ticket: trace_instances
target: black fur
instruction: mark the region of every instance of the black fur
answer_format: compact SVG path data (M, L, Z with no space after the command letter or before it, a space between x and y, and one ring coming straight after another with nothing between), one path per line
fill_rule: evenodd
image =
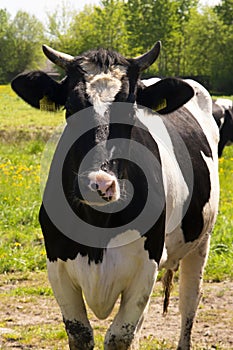
M227 108L221 107L213 101L213 115L216 122L220 130L220 138L218 148L218 156L221 157L225 146L229 143L233 143L233 108ZM223 122L221 124L221 120L222 118Z

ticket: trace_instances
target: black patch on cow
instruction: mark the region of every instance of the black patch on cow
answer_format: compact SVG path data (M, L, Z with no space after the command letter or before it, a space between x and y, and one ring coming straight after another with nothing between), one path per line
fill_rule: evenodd
M40 108L40 102L45 96L49 101L54 102L56 108L58 109L59 107L64 105L67 97L67 85L68 83L66 78L59 83L55 81L51 78L45 73L41 71L35 71L19 75L11 82L11 86L14 91L24 100L31 105L36 108Z
M212 158L212 152L207 139L201 127L193 115L183 106L179 111L161 117L169 133L173 146L174 153L191 195L191 201L185 214L182 221L182 226L185 242L193 241L198 238L202 231L203 227L203 220L202 211L205 205L209 200L211 187L209 170L202 156L201 152L207 157ZM192 184L190 180L186 175L189 172L185 171L187 164L183 156L182 145L176 137L177 132L182 139L189 153L193 168L193 177L194 183Z
M135 325L131 323L126 323L121 326L121 331L117 333L119 334L111 334L111 330L109 331L110 333L109 337L107 342L106 339L104 344L105 344L109 350L124 349L129 349L134 339L135 333Z
M80 56L77 57L72 64L73 66L80 65L84 60L94 64L94 65L98 66L102 69L104 73L108 73L107 72L111 66L121 65L125 66L129 66L129 61L120 54L114 51L102 48L101 48L97 50L92 50L84 53Z
M65 325L66 331L69 337L69 345L71 349L75 349L90 350L94 349L94 342L93 335L91 329L87 327L82 323L80 321L74 320L71 321L64 318L63 317L63 321Z
M147 87L139 86L137 94L137 102L141 105L152 109L158 111L159 114L165 114L170 113L182 106L192 98L194 94L194 90L190 85L183 81L176 78L166 78L161 80L154 84Z
M106 163L107 170L114 171L118 178L124 178L125 175L134 187L134 195L132 200L125 209L115 213L103 213L77 200L80 194L77 186L76 175L78 172L79 165L88 151L95 143L94 137L95 133L94 129L88 131L86 135L82 135L78 141L72 146L64 163L63 172L63 188L69 203L74 212L83 220L92 225L107 228L120 227L132 221L140 214L144 207L147 200L148 192L148 185L146 176L140 168L134 163L128 160L115 159L113 167ZM163 206L164 200L164 195L161 166L161 162L157 145L149 133L138 125L131 130L132 126L115 124L116 129L110 131L110 137L124 137L131 134L131 139L142 144L151 151L158 161L158 165L156 169L151 169L151 175L150 183L154 183L155 204L151 213L152 217L156 211L161 209L162 213L157 221L149 231L145 233L145 249L148 250L149 257L159 263L162 253L164 241L165 214ZM89 262L101 263L105 248L95 248L82 245L72 240L59 231L49 218L43 204L40 211L40 222L44 236L47 254L49 261L54 261L59 258L65 261L68 259L74 259L79 253L83 256L88 256ZM113 237L111 231L108 238L105 237L106 241L102 242L105 247ZM47 185L52 182L53 165L51 165L49 180ZM85 146L79 154L80 146L79 142ZM116 173L114 168L117 164ZM137 227L132 227L132 229L137 229ZM159 201L155 199L159 197ZM140 155L135 156L140 157Z
M221 157L223 152L224 147L225 147L228 142L232 143L233 141L233 110L231 109L226 109L223 116L224 117L224 121L222 126L220 129L220 138L218 146L218 156Z
M221 127L221 118L225 117L224 116L223 112L223 108L222 108L217 104L213 101L212 102L212 112L215 120L219 128Z
M190 349L191 345L191 333L193 325L194 317L190 318L187 318L186 320L184 334L184 339L181 340L186 344L187 349ZM178 350L184 350L182 349L184 348L179 345L177 349Z
M78 243L69 238L62 233L58 229L53 223L50 219L42 203L39 214L39 219L41 227L44 237L46 251L48 259L52 262L57 260L58 258L64 261L67 261L67 259L75 259L79 253L83 256L88 256L89 260L89 264L92 261L96 263L96 264L102 262L104 251L104 249L100 248L87 247L87 246Z

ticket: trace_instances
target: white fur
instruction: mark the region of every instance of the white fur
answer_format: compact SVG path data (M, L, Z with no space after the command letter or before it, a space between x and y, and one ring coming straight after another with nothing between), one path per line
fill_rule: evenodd
M229 99L221 98L219 98L214 102L221 107L225 108L223 109L228 109L233 108L233 101Z
M167 206L166 227L166 233L172 232L177 226L180 222L182 218L183 204L186 200L189 194L188 188L178 163L175 156L173 146L168 132L161 118L158 116L153 115L144 111L140 111L137 115L139 119L150 131L150 133L158 145L161 156L161 160L163 173L163 181L164 183Z
M156 83L162 79L157 77L152 77L154 78L144 79L142 80L143 84L147 87Z
M76 315L77 311L71 307L77 302L73 299L77 297L74 291L80 289L83 291L87 303L98 318L103 319L109 315L118 297L123 291L132 290L132 298L139 301L143 290L145 295L149 296L152 290L157 272L157 265L154 261L149 259L148 253L144 248L144 238L133 242L127 245L116 248L108 248L101 263L97 264L93 262L88 263L88 257L82 257L79 255L73 260L68 259L66 263L59 259L55 262L47 262L48 268L49 279L62 310L66 312L62 314L68 319L77 319L78 315ZM71 295L70 288L74 290L73 297ZM71 297L63 300L68 294ZM64 284L63 280L70 281ZM133 289L134 284L139 286ZM132 310L133 315L135 310Z
M112 66L107 72L103 72L100 68L93 64L85 60L81 65L86 72L85 78L86 82L86 91L89 97L89 102L93 105L95 110L99 115L103 115L114 100L116 95L121 89L121 81L122 77L126 74L126 68L120 65L116 66Z

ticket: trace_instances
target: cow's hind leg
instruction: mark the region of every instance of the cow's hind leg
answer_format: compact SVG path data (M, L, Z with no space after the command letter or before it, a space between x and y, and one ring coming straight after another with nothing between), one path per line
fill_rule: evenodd
M69 346L70 350L90 350L94 349L93 331L89 322L87 315L86 309L83 298L81 288L80 288L73 284L65 268L65 262L58 262L48 263L48 270L49 278L54 294L59 305L62 313L63 319L68 337L69 341Z
M191 333L194 320L198 305L200 300L201 294L201 290L202 278L203 272L208 255L209 247L209 241L210 237L208 234L204 239L197 248L190 253L181 260L180 269L179 301L179 307L181 315L181 332L178 346L177 350L189 350L191 347Z

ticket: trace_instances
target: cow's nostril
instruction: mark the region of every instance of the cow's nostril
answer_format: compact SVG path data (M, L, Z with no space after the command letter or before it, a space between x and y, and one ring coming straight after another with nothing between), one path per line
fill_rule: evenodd
M95 191L96 190L98 190L99 186L98 184L94 183L93 183L90 185L91 189Z
M115 191L115 187L116 187L115 181L112 181L112 182L108 188L107 187L106 192L111 191L115 192L113 191Z

